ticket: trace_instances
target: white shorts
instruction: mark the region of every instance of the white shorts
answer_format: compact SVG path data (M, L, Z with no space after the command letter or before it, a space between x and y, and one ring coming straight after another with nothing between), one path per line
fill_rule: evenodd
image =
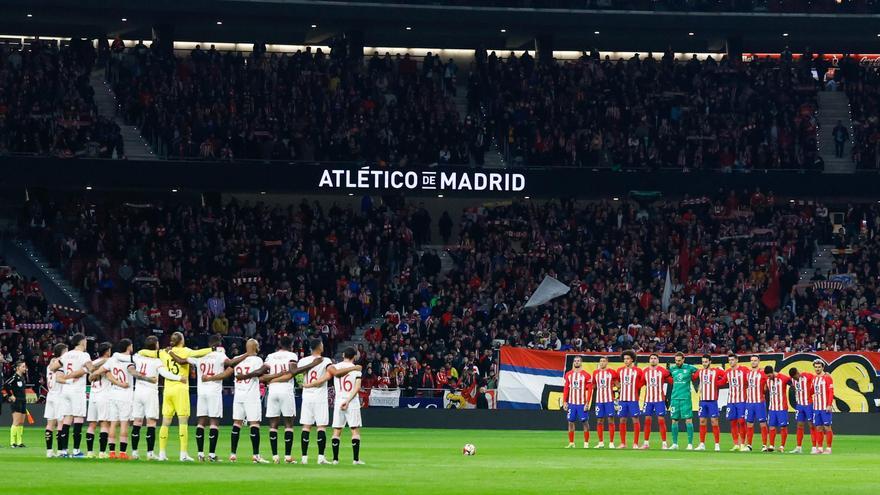
M140 419L144 418L151 419L159 419L159 399L157 391L146 391L142 393L135 392L134 401L132 407L131 419Z
M129 400L121 400L111 399L107 401L108 419L110 421L130 421L132 414L132 405L133 401Z
M197 417L223 418L223 407L222 392L214 392L216 393L202 394L198 394L197 405Z
M109 421L109 412L108 408L109 398L103 397L94 401L89 401L87 420L89 422L98 422Z
M85 392L80 391L70 391L64 390L62 392L60 404L61 412L64 416L71 416L75 417L86 418L87 414L87 404Z
M343 428L347 425L351 428L360 428L362 425L361 412L361 408L359 407L350 407L346 410L342 410L338 407L334 407L334 414L332 428Z
M296 417L296 409L294 396L290 393L278 392L275 393L269 392L267 396L267 406L266 417L275 418L280 416L285 417Z
M262 418L262 407L260 401L239 402L233 401L233 408L232 419L236 421L256 422L260 422Z
M329 409L327 401L306 401L304 400L302 404L301 419L300 421L301 425L306 425L327 426L329 423Z
M64 416L62 413L61 406L62 400L60 394L51 394L47 396L44 411L44 419L51 420L61 420Z

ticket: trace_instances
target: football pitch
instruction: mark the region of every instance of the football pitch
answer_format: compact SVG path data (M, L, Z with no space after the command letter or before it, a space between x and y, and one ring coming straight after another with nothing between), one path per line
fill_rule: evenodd
M352 466L349 436L343 435L339 466L315 465L317 454L313 432L309 465L255 465L250 462L251 445L247 436L242 434L237 464L182 464L176 461L157 462L45 458L43 429L29 426L25 433L26 449L10 449L5 442L0 450L0 493L17 495L54 493L66 495L109 493L116 495L182 494L241 495L284 493L425 494L494 493L520 494L577 493L797 493L879 493L880 437L836 435L833 455L726 452L730 445L729 435L722 436L723 452L660 451L656 431L651 451L563 449L567 442L565 431L510 431L419 429L363 429L361 457L367 465ZM229 427L223 428L217 452L226 460L229 446ZM271 459L267 428L262 428L261 455ZM463 444L474 443L478 452L473 458L461 455ZM169 441L169 457L177 457L176 426ZM190 427L190 453L195 457L194 428ZM299 460L299 431L298 427L293 452ZM794 434L789 437L789 447L794 445ZM327 455L331 453L328 437Z

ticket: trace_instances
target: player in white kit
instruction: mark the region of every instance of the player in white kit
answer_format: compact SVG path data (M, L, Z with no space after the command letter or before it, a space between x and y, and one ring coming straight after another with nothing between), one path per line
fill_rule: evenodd
M159 417L159 400L158 379L160 375L167 380L186 383L188 378L187 376L173 374L165 368L163 362L157 358L134 354L132 359L139 374L146 376L148 380L136 379L132 410L132 427L131 438L133 459L139 459L139 450L140 432L146 417L147 430L146 434L147 452L147 459L152 460L156 458L154 452L156 427ZM144 343L144 348L151 350L158 351L159 347L158 337L148 336Z
M97 373L102 373L111 383L108 398L108 414L110 422L109 447L110 453L109 458L127 459L128 426L131 418L134 399L134 379L157 383L158 379L154 377L148 377L137 370L132 357L133 346L130 339L122 339L116 345L116 351L110 359L106 361ZM116 454L116 441L117 437L119 441L119 455ZM119 436L116 436L116 425L119 425Z
M87 450L86 458L95 458L94 449L95 432L100 424L99 458L107 458L106 452L109 436L108 393L110 382L103 377L103 373L93 373L89 376L90 388L87 417L88 429L86 434ZM112 344L104 342L97 346L97 359L92 363L99 371L103 365L110 357L112 353Z
M312 339L310 343L311 355L299 360L299 366L306 366L318 362L305 376L303 381L302 408L300 420L302 426L301 443L301 464L308 464L308 451L310 434L312 426L317 426L318 464L329 464L324 454L326 445L326 428L329 423L329 413L327 387L326 382L322 382L319 386L307 387L311 383L316 382L325 374L327 367L332 364L332 360L323 356L323 343L321 339Z
M87 374L94 370L91 359L86 351L87 341L83 334L77 334L72 337L70 349L61 359L64 385L61 396L61 411L64 416L64 422L59 443L59 457L68 457L68 449L71 425L73 426L73 436L74 440L72 457L85 457L80 450L82 427L87 415L86 388Z
M319 383L328 381L330 377L334 377L335 398L333 424L333 436L331 442L333 454L333 464L338 464L341 432L346 425L350 428L352 436L353 464L358 465L364 464L359 457L360 444L361 412L359 393L361 386L361 372L359 368L353 361L357 358L358 354L355 348L349 347L343 351L343 361L334 365L329 366L324 376L318 381L306 386L315 386Z
M259 455L260 439L260 424L262 417L262 407L260 396L259 375L262 375L263 360L256 355L259 350L259 343L253 339L249 339L246 344L247 357L234 368L235 378L235 385L233 403L233 423L230 461L234 463L237 459L236 455L241 426L245 422L249 423L253 455L252 459L254 463L269 463Z
M57 381L56 377L61 367L61 363L60 359L67 350L67 344L56 344L53 348L53 357L48 364L46 374L46 384L47 390L44 413L44 417L47 421L45 432L45 438L48 458L54 457L53 444L53 440L54 436L58 430L58 425L63 421L63 417L60 406L60 396L63 383Z
M223 339L220 334L213 334L208 341L208 346L213 350L208 354L199 358L187 358L188 362L196 367L197 379L197 415L196 440L198 452L198 460L203 463L206 459L204 452L204 429L206 425L210 425L209 436L209 453L207 459L211 462L219 462L216 452L216 448L219 437L219 423L223 415L222 383L224 378L232 375L232 368L227 373L225 369L229 367L234 367L246 358L248 354L242 354L232 359L228 358L222 346Z
M279 340L278 350L267 356L264 367L268 374L261 376L261 382L268 383L267 402L267 410L266 415L270 422L270 443L274 463L279 464L277 429L280 417L283 417L285 425L285 462L289 464L297 462L291 457L294 437L294 422L296 414L294 387L296 375L307 371L320 364L321 360L314 360L309 364L303 367L297 367L297 354L291 351L292 341L291 337L284 335Z

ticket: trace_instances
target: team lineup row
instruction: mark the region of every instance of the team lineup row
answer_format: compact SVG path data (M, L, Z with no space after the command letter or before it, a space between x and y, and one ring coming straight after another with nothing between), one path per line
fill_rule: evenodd
M733 353L728 354L728 369L713 367L709 355L703 355L700 369L685 362L684 353L677 352L673 366L661 367L658 354L650 354L648 367L636 367L637 354L630 350L622 353L624 366L615 370L608 368L608 357L599 358L598 369L591 373L583 368L581 357L574 357L572 368L564 373L563 408L567 413L569 448L573 448L576 422L583 422L584 448L590 448L588 414L590 403L594 404L599 442L594 447L605 448L604 431L606 424L610 435L609 447L614 448L615 426L619 427L620 441L617 448L626 448L627 418L633 427L633 449L648 449L653 419L658 423L663 449L678 449L679 421L685 420L688 440L687 450L706 450L706 439L709 423L712 429L715 451L720 451L719 389L729 387L726 416L729 421L733 443L732 451L753 451L754 432L760 427L762 452L784 452L788 433L788 386L794 387L797 430L797 446L790 452L801 453L805 427L809 428L813 454L830 454L833 439L832 420L834 390L832 377L825 371L825 362L818 358L813 363L814 373L803 373L792 367L788 376L768 366L761 369L759 356L750 356L750 367L739 366L739 357ZM693 422L692 383L696 385L698 395L699 445L693 448ZM667 444L666 426L667 404L672 423L672 445ZM644 417L644 442L640 445L641 417ZM644 406L640 407L640 393L645 388ZM777 430L780 435L780 443L776 444Z
M114 346L108 343L99 344L94 360L86 351L86 339L81 335L74 336L70 346L57 344L46 373L48 389L45 412L47 457L139 458L141 432L144 425L148 460L166 461L169 432L174 416L178 417L181 462L195 461L187 452L190 409L189 376L193 365L197 379L196 434L199 461L220 462L216 453L220 420L223 416L222 383L226 377L234 377L230 462L235 462L240 434L245 425L249 426L254 463L270 463L260 456L260 426L263 418L260 383L266 383L266 414L270 427L269 437L274 464L283 462L278 453L278 431L284 423L284 463L297 463L292 454L296 408L294 396L295 376L304 373L301 415L301 463L307 463L310 437L313 427L317 430L318 464L338 464L342 430L347 426L351 429L353 464L364 464L360 459L361 404L358 395L361 385L361 367L354 364L358 354L354 348L345 348L342 361L335 363L323 355L323 345L320 339L310 341L311 354L301 359L291 349L291 338L279 338L278 350L262 359L258 356L259 344L255 339L247 341L244 354L231 358L226 355L219 335L210 336L208 348L192 349L185 346L184 336L178 332L172 335L169 348L160 349L157 337L147 337L143 349L134 352L131 340L123 339ZM332 378L336 392L332 428L332 461L325 458L326 428L330 425L328 383ZM83 426L87 423L87 451L80 451ZM158 378L165 379L160 416ZM154 451L157 426L160 418L158 455ZM99 451L94 450L95 432L99 434ZM207 456L204 449L206 428L208 443ZM53 436L57 443L57 454L53 449ZM67 452L72 435L72 452ZM126 452L131 440L131 456ZM87 397L86 382L90 384Z

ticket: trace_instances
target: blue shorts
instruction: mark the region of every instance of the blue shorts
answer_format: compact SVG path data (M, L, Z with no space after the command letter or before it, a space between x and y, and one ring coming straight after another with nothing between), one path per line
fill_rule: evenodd
M769 411L768 424L771 427L787 427L789 424L788 411Z
M620 409L617 416L624 418L627 417L639 417L641 414L640 406L638 401L619 401Z
M654 416L665 416L667 411L665 402L659 401L661 402L647 402L644 406L642 413L642 415L647 417Z
M731 421L741 419L744 417L745 409L746 407L745 403L728 403L726 410L726 418Z
M572 422L572 423L577 421L584 422L588 420L588 413L587 409L585 405L568 404L567 418L568 422Z
M832 426L832 413L821 410L814 410L813 415L813 422L812 420L814 426Z
M811 422L813 418L813 409L812 405L795 405L796 413L796 422Z
M595 414L597 418L612 418L616 416L615 407L614 402L606 402L604 403L597 403L595 407Z
M717 401L704 401L699 401L699 405L698 418L719 418L719 413Z
M762 403L745 403L745 414L744 418L747 423L763 422L766 421L767 416L766 409L766 404Z

